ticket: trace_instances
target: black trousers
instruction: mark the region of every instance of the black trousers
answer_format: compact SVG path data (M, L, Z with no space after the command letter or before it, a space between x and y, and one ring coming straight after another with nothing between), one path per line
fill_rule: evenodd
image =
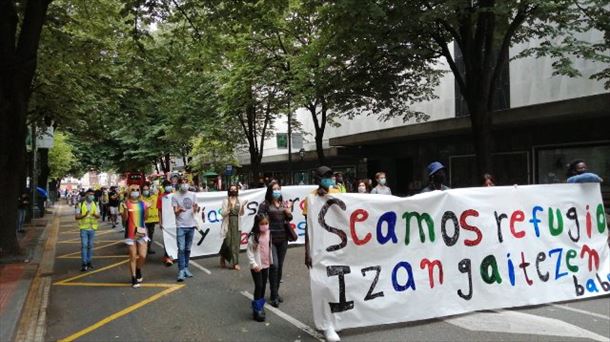
M279 288L280 282L282 278L282 273L283 265L286 254L288 247L288 242L289 241L285 240L280 242L272 242L271 246L272 252L273 263L270 267L269 273L270 293L270 300L277 299L278 295Z
M148 247L150 250L151 243L152 245L154 235L155 227L156 223L145 223L150 241L148 243Z
M264 298L266 286L267 281L269 273L269 267L256 272L252 269L251 272L255 287L254 290L254 301L259 299Z

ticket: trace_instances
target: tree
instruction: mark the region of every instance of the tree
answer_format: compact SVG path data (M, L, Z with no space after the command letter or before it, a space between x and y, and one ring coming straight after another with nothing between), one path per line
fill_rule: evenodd
M24 171L25 161L26 117L28 101L31 93L31 86L37 63L37 53L42 29L50 0L31 0L24 2L7 0L0 2L0 153L3 157L0 161L0 186L4 189L7 200L0 203L0 248L3 253L13 254L19 252L19 247L14 228L17 217L17 204L16 200L21 190L20 178Z
M492 116L495 95L498 90L498 79L508 64L508 50L512 45L533 40L540 40L539 47L526 50L519 57L530 55L551 55L556 61L553 65L558 73L573 76L579 75L571 66L570 55L609 62L607 43L593 44L571 38L572 34L600 26L598 22L587 17L587 13L595 13L595 17L602 17L608 12L600 9L601 1L547 0L505 1L483 0L476 1L464 0L436 1L423 0L397 3L393 1L376 2L373 6L385 14L375 20L376 26L390 28L387 36L375 36L376 46L387 46L391 49L415 48L421 50L428 63L436 63L439 56L446 59L469 110L478 171L481 174L492 172L491 156L493 151ZM457 64L450 45L454 43L463 57L463 69ZM593 77L603 78L607 73L602 72ZM403 35L408 38L401 41L398 35ZM406 64L403 70L410 70Z

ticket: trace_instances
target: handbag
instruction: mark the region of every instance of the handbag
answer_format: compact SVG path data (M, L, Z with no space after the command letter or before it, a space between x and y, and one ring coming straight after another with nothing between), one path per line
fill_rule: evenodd
M295 230L293 229L292 228L289 222L285 222L284 227L286 232L287 240L291 242L297 241L298 237L298 236Z

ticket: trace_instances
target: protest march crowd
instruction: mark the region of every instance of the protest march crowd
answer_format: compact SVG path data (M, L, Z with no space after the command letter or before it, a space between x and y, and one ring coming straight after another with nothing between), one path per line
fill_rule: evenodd
M95 235L100 219L109 221L113 228L122 227L129 257L130 280L133 288L140 287L144 279L143 272L147 255L156 253L151 243L157 226L161 229L175 229L178 270L176 280L181 283L194 276L188 267L195 233L199 228L196 219L203 206L197 200L195 189L186 178L174 176L164 180L158 187L146 181L143 185L131 184L126 189L115 187L65 194L66 200L75 207L75 217L80 228L81 246L81 271L85 272L94 268L92 264ZM282 279L282 270L289 242L298 240L297 234L290 224L295 209L292 201L284 199L280 182L272 179L263 184L266 188L264 199L257 207L253 227L242 227L242 220L249 201L240 199L239 192L245 188L240 184L232 184L228 186L226 198L222 201L221 226L222 246L218 252L221 267L239 271L240 247L242 243L241 230L248 231L246 254L254 286L254 295L251 304L253 319L260 322L265 321L266 287L269 282L269 304L277 308L284 301L279 290ZM391 195L392 191L386 184L386 173L376 172L374 188L370 180L363 179L347 185L341 173L334 173L329 167L321 166L315 170L315 182L317 187L311 195L323 197L329 194L344 193L351 189L358 193ZM422 189L422 193L447 190L445 167L441 162L431 162L426 169L429 180L428 185ZM579 183L604 182L601 178L588 170L584 161L576 160L568 165L568 183ZM305 266L312 267L310 252L310 238L305 228ZM164 224L164 207L172 210L176 223ZM493 176L487 174L482 177L482 186L488 187L496 185ZM163 264L171 267L175 261L164 247ZM325 332L326 340L340 340L332 328ZM301 207L303 216L307 217L308 203L306 199Z

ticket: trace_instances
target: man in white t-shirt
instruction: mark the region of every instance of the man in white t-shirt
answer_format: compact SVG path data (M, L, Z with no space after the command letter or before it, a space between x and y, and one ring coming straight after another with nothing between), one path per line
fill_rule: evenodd
M196 202L196 197L195 193L189 191L189 183L185 180L181 180L179 186L179 191L175 193L172 198L172 205L176 218L176 236L178 251L178 262L179 270L177 278L178 283L184 281L185 277L191 277L193 276L188 267L192 242L196 226L195 214L199 212L199 208Z

